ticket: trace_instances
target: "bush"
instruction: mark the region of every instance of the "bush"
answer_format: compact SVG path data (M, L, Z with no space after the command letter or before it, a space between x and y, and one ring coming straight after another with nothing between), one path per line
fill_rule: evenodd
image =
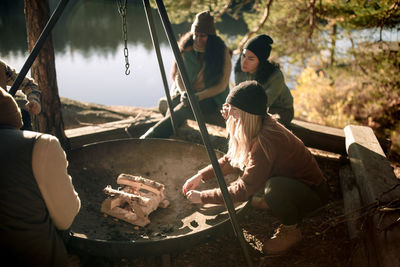
M298 79L298 83L296 88L293 92L294 100L295 117L304 120L324 125L342 128L351 123L356 123L350 111L350 101L353 96L352 83L350 83L345 87L339 89L333 85L332 80L321 70L318 71L308 67L301 74Z
M363 49L353 53L352 62L328 68L326 72L308 67L301 74L298 79L298 85L293 92L294 98L295 115L297 118L329 126L342 128L349 124L357 124L371 127L379 138L390 138L392 145L388 157L393 160L400 161L400 66L400 55L398 51L388 51L377 49L371 51Z

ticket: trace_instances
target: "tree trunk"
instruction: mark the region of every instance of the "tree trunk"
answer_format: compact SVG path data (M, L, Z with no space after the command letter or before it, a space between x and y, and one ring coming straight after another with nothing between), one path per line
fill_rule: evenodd
M61 104L59 96L56 75L54 52L51 35L51 33L45 42L31 68L31 77L36 80L42 93L42 111L35 119L36 123L35 128L40 132L48 133L54 135L58 138L64 149L68 148L68 140L64 132L64 124L61 112ZM50 10L48 0L25 0L25 5L24 9L26 22L28 45L29 51L31 51L48 21L50 17Z
M337 33L337 27L336 22L332 27L331 39L330 56L330 66L333 66L335 63L335 51L336 47Z

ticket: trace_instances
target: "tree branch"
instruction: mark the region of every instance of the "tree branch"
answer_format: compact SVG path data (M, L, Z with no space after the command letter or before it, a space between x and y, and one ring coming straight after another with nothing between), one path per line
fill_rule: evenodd
M312 36L315 25L316 17L316 15L315 0L311 0L310 3L310 10L309 27L310 27L309 30L306 43L307 42L310 40L312 40Z
M216 20L222 16L224 14L225 14L229 7L232 3L233 0L229 0L223 8L219 11L218 12L218 13L214 15L214 17Z
M269 16L269 11L272 4L273 0L269 0L269 1L266 8L265 8L263 16L259 23L255 29L247 33L240 42L237 48L234 52L236 54L240 53L240 52L245 44L250 38L253 34L257 33L263 26L267 20Z

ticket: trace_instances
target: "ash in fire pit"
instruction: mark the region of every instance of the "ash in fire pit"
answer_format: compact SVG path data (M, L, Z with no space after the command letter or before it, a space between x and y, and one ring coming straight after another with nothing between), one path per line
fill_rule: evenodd
M210 163L205 146L175 140L157 139L125 139L103 142L89 145L68 152L69 169L75 188L81 199L82 207L71 228L71 237L68 244L71 249L103 257L117 257L129 258L138 255L150 255L161 254L181 248L192 246L224 231L232 229L228 213L224 205L194 205L189 202L182 193L182 186L186 179ZM155 182L165 187L164 196L171 204L166 208L157 208L148 215L149 223L144 226L134 226L126 221L109 216L105 217L101 210L101 205L105 199L103 189L111 184L111 190L120 186L116 178L122 173L151 178ZM199 190L218 187L217 180L200 185ZM239 174L232 174L224 178L227 185L236 180ZM236 207L237 212L241 211L247 203L242 203ZM216 151L217 157L221 157L223 153Z
M151 222L148 217L150 213L157 209L158 207L165 208L169 205L169 201L165 199L164 192L164 185L160 183L139 176L135 176L127 174L120 174L117 179L117 184L126 186L119 190L113 189L110 184L103 190L110 197L103 201L101 208L102 212L135 225L144 227Z

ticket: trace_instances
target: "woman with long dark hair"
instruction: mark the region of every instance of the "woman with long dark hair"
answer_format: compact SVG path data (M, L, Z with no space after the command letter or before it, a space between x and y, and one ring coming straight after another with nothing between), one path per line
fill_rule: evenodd
M221 38L217 36L213 17L208 10L197 14L190 31L185 34L179 39L178 44L183 60L192 90L194 91L196 97L199 102L200 108L207 121L219 125L224 126L224 121L219 111L229 91L229 80L232 66L230 52ZM177 67L176 62L174 62L170 77L174 81L171 89L172 101L172 105L174 108L174 124L178 127L187 119L194 118L191 108L189 104L183 83ZM167 104L165 99L161 99L159 105L160 113L167 113L167 116L146 132L141 138L156 138L169 137L172 133L172 125L170 119L170 115L167 111Z
M300 224L303 218L308 216L327 203L329 191L326 181L314 157L301 141L290 131L265 112L268 100L263 87L256 81L245 81L236 86L231 90L221 111L223 116L227 120L226 127L229 137L228 153L218 160L223 175L240 172L241 174L237 180L228 187L228 191L233 201L237 203L247 201L259 191L264 190L264 209L268 209L271 213L280 220L281 224L276 230L275 235L264 242L263 251L268 254L278 254L286 251L302 239ZM215 178L213 167L209 165L187 180L183 185L182 192L190 202L197 204L224 204L221 189L217 188L200 191L195 190L200 183Z
M256 80L262 85L268 97L267 107L270 114L275 114L279 115L279 121L287 127L291 124L290 123L294 116L293 102L293 98L289 89L286 84L281 70L278 64L268 60L271 52L273 41L271 37L265 34L261 34L254 37L247 42L242 52L235 65L234 74L235 72L235 84L248 80Z

